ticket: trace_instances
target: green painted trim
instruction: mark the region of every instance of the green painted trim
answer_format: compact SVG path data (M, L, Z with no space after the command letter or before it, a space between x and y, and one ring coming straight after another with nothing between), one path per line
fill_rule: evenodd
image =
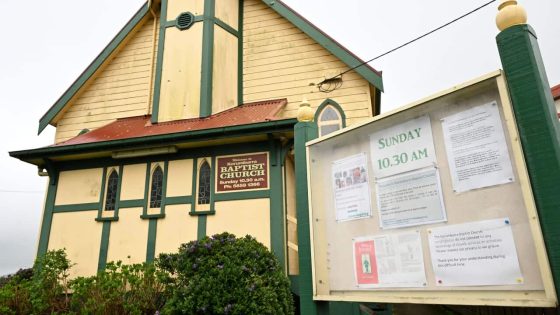
M216 157L217 156L213 155L210 160L211 160L211 164L210 185L210 207L209 211L214 213L215 209L215 194L216 196L215 189L215 183L216 169L215 171L216 165Z
M145 182L143 210L142 212L142 216L146 216L148 214L149 194L150 185L151 173L151 164L154 161L150 161L146 163L146 175Z
M285 18L331 53L337 57L350 68L351 68L363 63L363 61L358 58L345 48L320 30L315 26L305 19L282 2L278 0L262 0L262 2ZM383 90L383 84L381 75L377 72L368 66L364 65L355 69L354 71L361 75L365 79L380 90Z
M158 214L143 214L139 217L142 219L147 219L145 220L154 219L161 219L165 218L165 214L160 213Z
M198 224L197 235L197 239L200 240L206 236L207 219L207 215L201 214L202 215L198 215Z
M97 207L98 212L96 220L101 219L103 219L103 214L102 216L104 206L103 202L105 197L105 189L107 177L107 166L105 166L104 168L103 166L101 185L100 191L100 195ZM120 174L119 177L120 179Z
M243 30L244 8L244 0L239 0L239 5L238 14L239 18L238 25L238 105L244 104L243 97Z
M39 241L37 252L37 257L43 256L47 252L50 235L50 232L52 224L54 205L55 203L58 184L58 179L53 183L48 185L44 211L43 216Z
M121 200L119 204L119 209L128 208L144 207L145 201L144 199L137 199L135 200Z
M299 295L299 276L290 275L289 277L288 275L290 282L290 287L293 294Z
M111 223L110 221L105 221L104 223L103 221L102 233L101 237L100 248L98 264L98 271L104 270L107 262L107 261L109 245L110 231Z
M237 30L236 30L232 27L223 21L218 18L215 18L214 20L215 24L232 35L238 38L239 38L239 34Z
M216 213L216 211L214 210L209 210L207 211L194 211L196 212L190 211L189 214L191 216L200 216L215 215Z
M299 267L300 273L299 277L300 303L300 309L302 314L317 314L317 306L313 300L313 286L312 271L311 252L310 229L309 207L307 173L306 142L316 138L317 136L317 125L312 122L299 122L294 129L295 133L294 140L296 187L296 195L298 247Z
M167 12L168 0L161 0L160 20L160 24L158 46L158 50L156 62L155 75L153 89L152 110L151 123L158 123L159 108L159 104L161 88L161 84L163 67L165 42L166 29L167 17Z
M198 194L197 193L197 187L198 167L198 158L193 158L192 185L192 190L191 194L192 198L192 203L190 213L195 213L196 211L196 202Z
M27 150L9 152L10 156L37 165L43 165L46 158L75 154L80 154L94 152L98 152L104 150L122 150L126 148L143 147L154 145L184 143L192 141L215 140L221 138L232 138L240 136L259 135L265 132L289 132L298 121L295 119L284 119L275 121L210 129L142 137L82 144L74 145L49 147Z
M199 117L209 117L212 113L212 102L213 82L214 38L214 22L213 22L215 15L215 0L205 0L204 7L204 14L205 18L203 28L202 56L201 73L200 109Z
M225 193L218 193L214 195L214 202L225 201L239 200L248 199L252 199L269 198L271 194L271 190L260 190L256 191L244 191Z
M155 257L156 241L157 233L157 219L150 219L149 221L148 232L147 247L146 258L146 262L153 262L153 261Z
M97 202L95 203L71 204L65 205L55 205L52 213L74 212L87 211L98 211L99 207L99 203Z
M119 217L118 216L114 216L112 217L96 217L95 220L97 222L109 222L118 221L119 219Z
M80 89L95 73L111 55L118 47L135 27L142 21L149 11L148 5L147 3L142 6L132 18L119 32L94 60L76 80L72 84L47 112L40 118L39 123L38 134L40 134L48 125L63 109L70 100L77 94Z
M315 112L314 120L317 124L319 121L319 116L322 110L329 105L333 106L339 113L341 116L342 124L342 128L346 128L346 116L343 108L335 101L329 98L328 98L322 102L319 106Z
M277 258L283 270L287 271L286 251L285 228L286 221L284 213L283 186L282 166L279 160L280 154L270 154L271 159L274 157L277 161L269 161L270 167L270 216L271 250ZM281 150L281 146L277 142L272 152L276 152Z
M166 197L166 203L165 201L166 206L169 205L191 204L193 203L193 196L175 196L173 197Z
M514 112L532 188L534 198L545 243L556 291L556 295L560 297L560 228L560 200L557 196L558 192L558 178L560 178L560 126L541 54L535 32L529 25L517 25L508 28L497 35L497 43L508 86Z

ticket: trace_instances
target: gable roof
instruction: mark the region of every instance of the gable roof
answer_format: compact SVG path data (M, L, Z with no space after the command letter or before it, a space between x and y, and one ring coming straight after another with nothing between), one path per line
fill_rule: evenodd
M362 65L353 70L377 88L382 91L383 87L381 73L374 69L337 42L285 4L279 0L260 0L265 4L290 22L351 68ZM102 66L117 49L120 45L127 37L144 19L148 15L149 9L149 1L143 5L131 19L119 32L95 59L40 119L38 131L39 134L49 125L56 116L60 114L70 100L78 93L81 88Z

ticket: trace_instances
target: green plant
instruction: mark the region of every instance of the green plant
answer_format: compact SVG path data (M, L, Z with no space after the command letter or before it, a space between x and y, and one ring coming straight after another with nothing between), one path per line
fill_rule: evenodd
M164 285L162 279L168 278L152 264L143 264L125 265L119 261L115 263L108 263L105 270L99 272L95 277L81 277L70 282L73 290L72 303L72 309L81 314L153 314L162 308L165 303Z
M30 286L31 280L29 276L18 271L14 276L3 277L0 287L0 314L28 314L32 312L32 306L30 302ZM27 268L25 272L29 272Z
M64 249L60 250L49 251L42 256L38 257L34 265L34 271L32 279L30 282L30 298L34 314L56 314L68 312L69 302L69 291L68 282L69 276L68 272L72 265L68 259Z
M263 245L250 236L238 239L233 234L223 233L181 245L177 254L162 254L159 258L159 266L170 273L169 283L170 297L164 309L164 313L171 314L294 314L292 298L289 287L289 283L274 255Z

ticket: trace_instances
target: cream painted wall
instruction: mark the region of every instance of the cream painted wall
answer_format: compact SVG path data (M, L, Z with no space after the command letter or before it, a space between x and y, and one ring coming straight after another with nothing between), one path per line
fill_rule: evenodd
M60 249L65 249L69 259L74 265L70 270L70 277L73 278L80 276L89 276L94 275L97 271L102 231L102 223L94 221L97 215L97 211L82 211L78 212L54 213L49 240L49 250Z
M198 117L200 110L201 63L202 61L202 39L203 23L195 23L191 28L186 31L182 31L174 27L167 28L165 41L159 104L159 121L161 122L180 119Z
M239 0L216 0L215 5L215 16L233 28L237 30L238 29L239 13Z
M327 98L331 98L338 102L344 109L347 119L347 124L351 125L372 117L372 97L369 83L355 72L351 71L343 76L343 83L341 87L329 93L322 93L314 86L310 85L348 69L346 65L287 20L275 12L260 0L244 0L243 39L243 96L244 102L248 102L279 98L288 98L288 104L284 112L285 117L295 117L300 103L305 96L313 108L317 107Z
M238 237L242 237L248 234L254 236L260 242L264 244L267 248L271 248L270 223L270 200L267 198L263 199L239 200L234 201L216 202L215 205L216 214L207 217L207 235L213 235L218 233L227 232L234 234Z
M167 197L180 196L188 196L192 194L192 186L193 164L193 159L187 159L185 160L178 160L168 162L169 171L168 169L167 186Z
M202 15L204 12L204 0L168 0L167 20L174 20L180 14L184 12L190 12L194 15Z
M555 99L555 104L557 113L560 113L560 98L556 100Z
M123 169L120 200L144 199L144 197L146 174L146 163L142 164L125 165Z
M55 205L59 205L85 203L92 203L99 202L103 169L101 168L97 168L93 169L66 171L60 172L58 182Z
M285 194L287 218L287 242L296 246L298 245L297 224L297 215L296 206L295 187L296 183L295 174L295 165L291 158L287 157L285 161ZM299 275L299 262L298 251L292 246L288 245L287 251L288 255L288 271L289 275Z
M156 256L161 253L169 253L176 252L181 244L197 239L198 223L198 216L193 216L189 215L190 210L190 205L172 205L165 208L166 215L164 219L159 219L157 227L156 248L155 250Z
M130 264L133 263L141 263L146 260L146 256L148 229L148 220L141 219L142 208L130 208L119 210L119 220L111 223L108 253L107 258L107 262L120 260L124 263Z
M213 89L212 91L213 97L212 113L216 113L234 107L238 105L238 57L238 39L234 36L220 27L215 25L214 44Z

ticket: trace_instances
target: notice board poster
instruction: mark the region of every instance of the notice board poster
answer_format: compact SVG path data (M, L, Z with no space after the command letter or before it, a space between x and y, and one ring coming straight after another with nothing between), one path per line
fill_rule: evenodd
M345 221L358 219L371 216L370 192L369 188L367 168L367 155L364 153L352 156L333 162L332 169L332 181L334 189L334 199L336 211L336 217L337 221Z
M380 227L384 229L397 228L441 222L446 221L446 215L441 190L441 186L437 169L433 167L429 167L423 169L398 175L386 177L376 182L377 199Z
M268 153L264 152L231 156L220 156L216 158L216 192L228 192L261 189L268 189L269 178L268 157Z
M513 112L501 73L496 73L477 81L472 81L399 110L373 118L371 122L349 128L342 132L307 142L308 173L315 300L403 303L528 306L555 306L557 301L536 210ZM357 205L367 198L370 203L371 216L365 206L361 212L342 211L341 205ZM352 182L358 184L355 194L339 192ZM351 218L353 213L364 213L357 219ZM360 170L350 177L349 169Z
M354 257L354 267L357 286L363 288L390 287L422 287L426 285L426 278L425 274L420 233L416 231L404 233L381 235L366 237L356 238L353 243Z
M480 221L434 228L429 230L429 241L431 258L436 280L437 286L477 286L500 285L518 285L523 283L523 277L520 270L516 248L511 227L511 222L509 218L499 218L499 219Z
M459 192L513 182L514 178L512 167L506 144L498 107L496 102L492 102L468 109L442 119L442 124L447 155L452 178L454 191Z

